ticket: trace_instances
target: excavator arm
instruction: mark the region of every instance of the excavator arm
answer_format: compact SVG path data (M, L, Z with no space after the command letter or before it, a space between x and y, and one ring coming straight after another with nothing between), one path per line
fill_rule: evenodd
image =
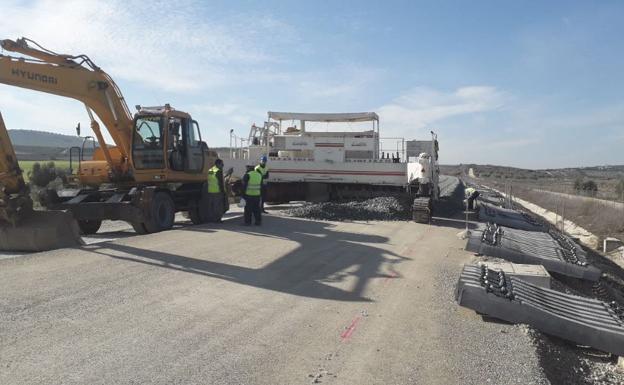
M0 115L0 185L4 194L13 194L21 192L25 189L25 183L22 175L22 171L19 167L13 145L12 144L8 132L1 114Z
M0 40L0 46L3 50L18 53L28 58L0 55L0 83L34 90L71 98L84 103L91 120L91 125L111 171L119 175L127 174L129 167L129 156L133 121L124 98L112 78L99 68L85 55L74 56L57 54L41 47L30 40L23 38L16 41L8 40ZM97 121L93 118L92 111L98 116L107 129L117 148L116 152L110 151L106 144ZM116 153L122 159L114 159Z

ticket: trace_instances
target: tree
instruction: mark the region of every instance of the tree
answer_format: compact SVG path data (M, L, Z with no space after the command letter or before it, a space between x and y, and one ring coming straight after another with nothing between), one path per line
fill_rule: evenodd
M574 182L574 189L577 193L581 191L583 188L583 178L581 177L577 177Z
M593 180L589 180L582 183L582 191L587 195L595 196L598 190L598 186Z

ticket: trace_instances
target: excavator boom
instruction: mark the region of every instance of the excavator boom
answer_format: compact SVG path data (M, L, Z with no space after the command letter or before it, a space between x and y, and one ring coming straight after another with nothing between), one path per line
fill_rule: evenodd
M91 119L91 124L111 173L121 176L129 172L129 151L131 140L133 120L126 103L119 89L111 77L99 68L85 55L74 56L57 54L41 47L37 48L27 45L30 40L23 38L16 41L10 40L0 41L2 49L24 55L29 58L0 55L0 83L76 99L84 103ZM95 113L105 125L116 146L115 151L109 150L97 122L93 117L91 111Z

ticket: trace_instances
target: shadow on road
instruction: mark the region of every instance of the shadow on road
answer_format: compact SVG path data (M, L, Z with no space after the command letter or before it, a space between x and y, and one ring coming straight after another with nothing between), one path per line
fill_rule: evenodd
M174 254L168 252L144 249L112 242L104 243L92 248L91 251L114 258L196 274L260 288L306 297L344 301L372 301L362 295L369 281L374 278L399 278L393 266L402 261L410 259L373 245L389 242L387 237L333 230L334 225L328 222L296 219L276 216L268 216L261 227L248 227L240 226L238 220L228 220L221 224L183 227L179 230L206 233L225 231L250 235L242 240L252 245L255 237L266 237L293 241L298 244L297 248L280 257L260 268L251 268L220 262ZM328 283L342 282L354 278L355 283L350 291L335 287ZM263 247L271 247L265 241L248 257L252 259L263 254ZM393 274L389 275L382 272L382 264ZM210 258L210 250L207 244L206 258Z
M436 217L432 217L431 224L432 225L440 227L445 227L461 229L466 229L466 220L459 218L450 218ZM468 229L472 230L476 229L480 223L470 220L468 222Z

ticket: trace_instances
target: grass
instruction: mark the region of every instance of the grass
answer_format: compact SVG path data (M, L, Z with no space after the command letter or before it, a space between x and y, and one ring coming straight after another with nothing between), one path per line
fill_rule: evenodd
M624 210L613 207L589 200L585 201L550 195L529 189L515 189L515 194L521 198L534 203L553 212L563 213L566 218L597 235L603 239L607 237L615 237L619 239L624 239Z
M26 182L29 180L28 174L32 169L35 163L45 164L49 162L53 162L56 168L69 169L69 161L65 160L45 161L28 161L22 160L18 162L20 167L23 171L23 175Z

